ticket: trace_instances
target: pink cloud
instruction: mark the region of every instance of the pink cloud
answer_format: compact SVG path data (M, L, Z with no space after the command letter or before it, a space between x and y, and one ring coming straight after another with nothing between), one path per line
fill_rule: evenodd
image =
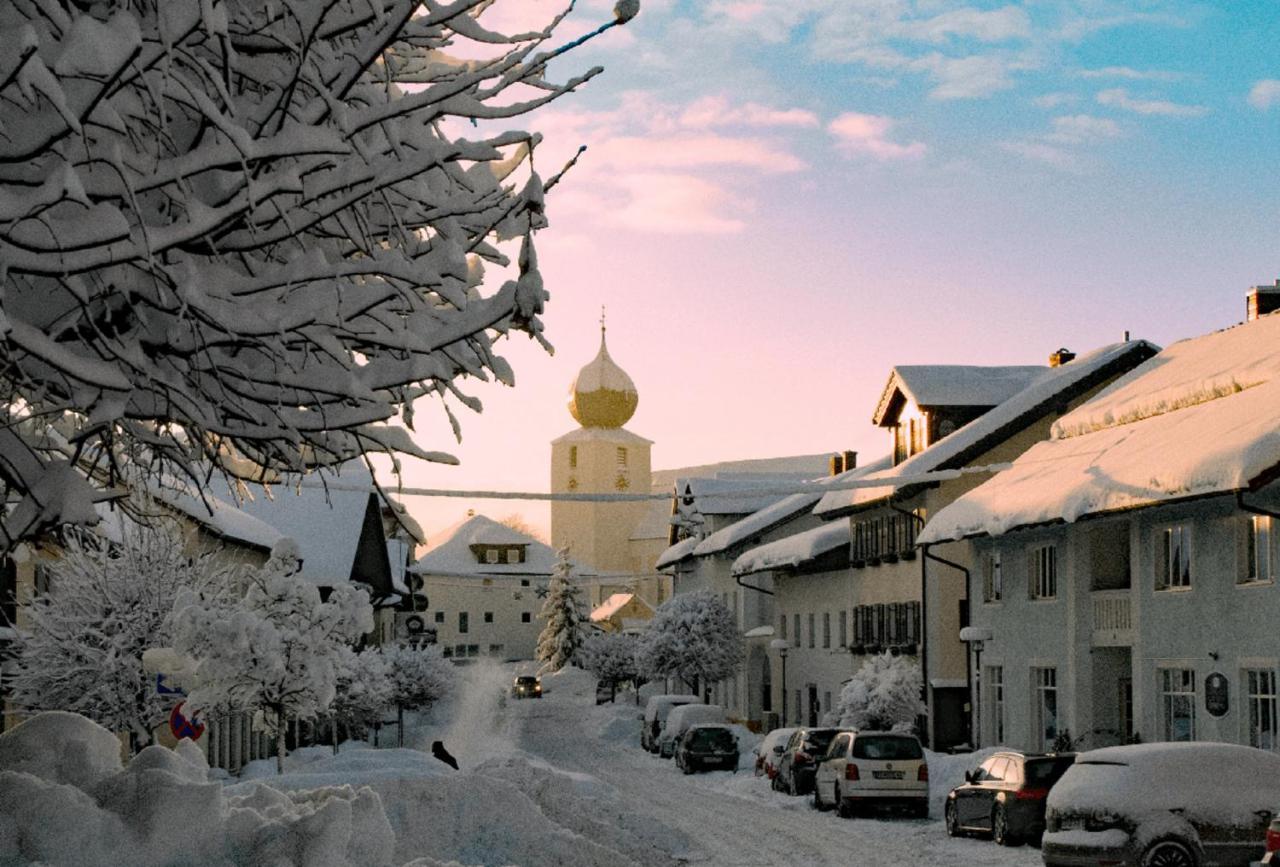
M838 116L828 124L828 130L836 139L838 148L850 154L867 155L879 160L917 159L925 154L928 146L918 141L902 144L889 140L888 135L896 123L894 119L884 116L848 112Z
M736 106L732 105L726 96L707 96L690 104L679 117L683 125L691 127L730 126L813 128L819 125L818 117L813 112L798 108L782 109L751 102Z

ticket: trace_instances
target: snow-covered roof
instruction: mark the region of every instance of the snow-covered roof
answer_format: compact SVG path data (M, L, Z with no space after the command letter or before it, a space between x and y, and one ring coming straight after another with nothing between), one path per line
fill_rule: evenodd
M527 575L548 576L553 573L557 560L556 552L549 546L526 534L485 516L477 514L466 518L438 534L431 546L409 569L411 573L427 575L454 576L474 576ZM483 562L473 547L516 546L525 547L525 561L516 563L499 562L495 563Z
M985 533L996 535L1021 526L1078 519L1086 516L1254 487L1270 479L1280 464L1280 315L1268 317L1174 344L1063 417L1054 426L1049 440L1034 445L1008 468L938 512L921 533L920 542L934 542Z
M153 494L158 500L190 517L218 536L268 551L284 536L278 529L265 521L225 501L207 494L202 498L185 491L154 487Z
M707 556L727 550L774 528L811 509L824 496L820 490L812 493L800 493L787 496L709 535L693 551L694 556ZM846 480L857 479L887 469L891 462L891 456L886 456L870 464L850 470L836 476L813 480L815 487Z
M670 489L678 478L722 478L747 476L761 478L801 480L817 477L828 471L830 453L823 454L737 460L672 469L655 470L651 473L654 490L661 491Z
M693 556L693 551L701 540L696 537L688 537L667 548L659 557L655 564L655 569L661 570Z
M987 412L898 465L866 478L885 478L886 487L871 487L829 492L821 498L813 511L827 519L881 500L895 492L894 480L960 466L1015 434L1029 423L1060 404L1088 391L1109 377L1136 366L1159 351L1159 347L1146 341L1138 340L1108 345L1054 368L1025 368L1039 372L1026 386Z
M590 619L597 622L607 620L616 614L631 602L637 600L652 610L644 600L632 593L613 593L603 603L591 612Z
M785 495L774 493L756 493L760 489L776 488L780 483L807 481L790 475L744 474L717 478L683 478L676 481L676 497L694 497L693 509L701 515L745 515L753 513L782 499Z
M747 631L743 634L744 638L761 638L774 636L775 628L770 624L760 625Z
M797 567L813 561L819 557L851 543L851 529L848 521L839 520L750 549L737 558L730 569L734 575L743 575L772 570Z
M1049 368L1043 365L997 366L954 365L900 365L894 367L879 400L873 420L878 425L884 423L895 393L899 392L918 406L996 406L1025 387Z

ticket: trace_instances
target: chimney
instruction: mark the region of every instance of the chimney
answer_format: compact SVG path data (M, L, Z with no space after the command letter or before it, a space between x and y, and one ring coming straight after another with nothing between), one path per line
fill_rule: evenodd
M1073 360L1077 355L1066 348L1060 348L1049 356L1049 366L1056 368Z
M1252 321L1280 309L1280 279L1278 279L1274 286L1254 286L1246 294L1246 321Z
M843 453L843 470L847 472L856 468L857 464L857 451L845 450Z
M832 454L829 458L829 475L833 477L839 475L843 472L843 454Z

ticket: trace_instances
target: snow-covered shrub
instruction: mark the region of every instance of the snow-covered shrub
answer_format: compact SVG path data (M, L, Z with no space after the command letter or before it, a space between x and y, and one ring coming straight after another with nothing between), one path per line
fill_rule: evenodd
M143 653L149 649L169 646L173 641L172 610L179 593L188 590L216 598L233 590L241 570L210 554L188 554L178 527L168 520L146 527L124 520L118 544L83 531L68 530L60 557L49 561L50 591L37 596L25 610L24 626L13 643L4 676L13 704L27 711L60 710L77 712L112 730L129 733L140 747L152 742L152 730L166 722L173 698L159 695L143 667Z
M572 581L567 547L558 551L558 559L550 582L548 595L539 614L546 622L539 635L535 652L536 659L543 664L542 670L555 672L574 661L584 642L587 618L583 608L581 588Z
M605 633L590 637L585 643L579 655L579 664L602 681L615 686L628 681L638 685L641 678L637 658L640 642L637 636L620 633Z
M893 655L886 653L870 656L842 689L836 708L836 715L839 725L865 730L892 731L909 731L916 724L918 716L926 712L922 697L922 680L919 665L910 657Z
M637 659L642 675L652 678L676 675L691 689L705 688L734 674L743 658L742 640L732 614L720 598L710 591L695 591L676 595L658 607L641 638Z
M382 720L382 715L393 702L395 690L390 659L376 648L367 648L358 652L343 647L337 658L334 697L328 711L334 730L334 749L338 746L340 732L349 736L360 736Z
M333 0L317 4L157 0L150 2L0 2L0 313L0 404L0 498L21 502L0 525L0 549L60 522L93 522L92 499L115 483L118 464L161 465L175 478L206 478L209 464L232 477L264 477L379 451L453 461L412 441L413 402L423 396L456 399L477 412L481 404L457 389L466 376L513 383L511 366L493 350L496 336L523 331L545 346L540 318L546 299L531 235L546 224L544 196L560 178L543 179L531 168L540 135L503 126L588 82L600 68L558 82L547 79L555 14L542 31L505 35L487 28L489 0ZM569 47L630 18L638 5L627 0L615 18ZM484 262L504 270L485 279Z
M318 588L299 577L296 544L286 539L274 548L271 559L263 568L247 573L248 590L242 598L211 598L195 592L183 592L175 605L175 649L195 659L194 687L186 702L195 711L214 708L262 711L276 734L278 771L283 771L285 718L313 718L327 711L334 697L338 668L345 649L373 627L372 609L365 591L353 585L335 586L328 600L322 603Z
M457 686L457 668L447 659L443 657L440 647L436 645L415 646L411 645L399 645L386 648L382 651L387 663L391 680L391 701L403 709L424 710L450 695Z

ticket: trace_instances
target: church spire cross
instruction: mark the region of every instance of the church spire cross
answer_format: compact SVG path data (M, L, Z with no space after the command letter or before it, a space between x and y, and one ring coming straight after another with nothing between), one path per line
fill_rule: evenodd
M606 330L606 308L602 304L601 309L600 326L601 330L602 340L603 342Z

